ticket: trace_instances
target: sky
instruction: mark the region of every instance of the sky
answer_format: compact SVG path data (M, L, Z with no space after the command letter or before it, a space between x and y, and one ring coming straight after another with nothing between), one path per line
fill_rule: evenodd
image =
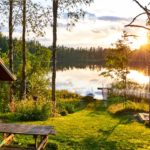
M136 48L143 44L146 39L146 31L143 29L141 30L137 28L136 29L126 28L124 26L129 23L132 19L134 17L138 14L142 12L142 9L132 0L94 0L94 4L93 2L90 6L83 7L83 8L86 12L85 18L80 20L76 25L71 31L67 31L65 27L63 26L59 26L58 31L58 43L59 45L63 45L71 47L91 47L89 46L98 47L96 46L105 47L109 47L114 43L121 37L122 33L123 30L127 30L130 34L135 34L135 33L140 37L137 39L133 41L135 41L132 45L133 49L134 47ZM41 41L43 44L48 45L51 40L52 42L52 36L51 29L48 29L45 38L42 38ZM139 0L143 5L147 5L149 2L149 0ZM64 24L66 20L61 19L63 20L59 20L59 24ZM144 22L144 18L139 18L141 19L137 22Z
M142 12L142 9L132 0L94 0L94 2L89 6L83 7L86 13L85 18L79 20L75 27L73 27L71 31L68 31L64 25L66 24L66 20L65 18L59 19L58 36L58 45L62 45L70 47L99 47L110 47L114 43L121 37L123 29L129 32L129 34L135 34L139 36L139 38L130 40L134 41L132 45L133 49L138 47L146 41L146 30L137 28L125 28L124 26L129 23L132 19L134 17L138 14ZM35 39L39 41L44 45L48 46L52 44L52 31L51 27L47 27L45 30L47 34L43 37L36 37ZM35 0L33 1L39 2L45 5L51 0ZM147 5L149 2L149 0L139 0L140 4ZM141 24L145 23L145 18L140 18L137 22ZM27 39L33 39L32 35ZM16 34L18 37L17 33Z

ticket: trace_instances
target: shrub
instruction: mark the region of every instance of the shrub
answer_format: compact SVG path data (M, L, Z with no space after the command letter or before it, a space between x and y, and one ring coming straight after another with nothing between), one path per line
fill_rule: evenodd
M49 103L45 103L41 101L36 102L36 104L32 99L30 100L24 100L16 103L16 111L13 116L13 120L26 121L31 121L44 120L48 119L48 118L50 115L50 105Z
M127 113L132 112L136 113L137 112L148 112L149 110L148 104L144 102L136 103L138 102L127 101L125 104L120 102L121 103L115 103L110 105L107 110L112 113L115 114L117 113L118 114L122 112L125 113L125 112Z
M79 96L79 95L75 93L69 92L66 90L59 90L61 91L56 91L56 96L57 98L70 99L80 98L82 96Z
M60 101L58 104L58 109L59 113L60 113L65 110L67 113L68 114L69 112L69 114L73 113L78 109L77 106L79 102L80 101L73 100L69 100L67 101Z
M91 96L86 96L82 98L82 100L87 102L91 102L95 101L93 97Z
M61 116L65 116L69 113L65 110L63 110L60 112Z
M69 104L68 102L68 105L66 107L67 112L70 114L75 112L75 108L73 104Z

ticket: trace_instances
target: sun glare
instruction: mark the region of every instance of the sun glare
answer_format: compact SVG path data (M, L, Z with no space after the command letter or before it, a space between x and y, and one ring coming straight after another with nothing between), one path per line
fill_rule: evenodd
M139 48L143 45L147 44L148 40L147 42L147 33L143 31L142 31L138 33L138 37L135 38L132 42L132 47L135 48Z
M135 70L130 70L130 72L128 76L128 78L132 80L141 84L147 84L149 81L149 77L144 75L142 72L139 72Z

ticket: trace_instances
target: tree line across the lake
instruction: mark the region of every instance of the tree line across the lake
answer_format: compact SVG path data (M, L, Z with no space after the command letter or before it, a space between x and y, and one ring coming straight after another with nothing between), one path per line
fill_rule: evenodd
M100 66L104 64L106 56L110 48L95 47L87 48L80 48L82 47L74 48L70 47L58 46L57 49L57 65L58 69L69 68L75 67L84 68L87 66L98 65ZM143 45L138 49L131 51L131 54L129 58L129 66L137 67L141 68L149 64L150 56L150 50L149 52L150 47L148 43L147 45ZM29 41L27 42L28 52L32 54L32 55L37 53L37 49L45 49L49 50L49 53L51 53L51 47L48 47L42 46L39 42L35 41ZM6 53L8 56L8 37L2 35L2 33L0 33L0 52L1 56L4 56ZM43 66L48 65L46 66L50 66L50 64L48 56L44 59L37 62L43 65ZM21 44L21 41L16 39L13 40L15 46L17 42ZM16 61L17 60L16 55L17 57L17 51L16 49L14 57L15 56L14 60Z
M58 69L71 68L75 67L78 68L84 68L88 66L92 68L94 68L95 65L100 67L104 65L106 61L106 58L109 52L114 49L114 50L117 48L104 48L100 47L94 48L96 47L86 48L70 48L61 46L57 48L57 64ZM149 65L150 55L150 45L148 44L142 46L138 49L132 50L130 55L128 58L128 65L129 67L142 68Z
M104 48L100 47L82 48L80 47L76 48L70 47L58 46L57 49L57 69L72 68L74 67L79 68L84 68L87 66L88 66L94 67L95 65L100 66L104 65L108 51L114 48ZM128 59L129 59L129 66L142 68L143 67L147 66L149 64L150 56L150 46L148 43L147 45L143 45L138 49L131 51L131 54ZM30 53L30 55L36 55L38 50L42 52L40 53L42 54L43 53L44 56L42 60L40 58L40 61L38 60L38 63L41 64L41 68L45 66L50 66L49 56L52 51L51 52L51 47L47 47L43 46L37 41L28 41L27 43L28 53ZM9 52L8 49L9 49L8 44L8 37L5 36L0 33L0 53L1 57L7 56ZM14 61L19 62L17 63L21 63L21 60L19 61L17 57L17 53L18 54L16 47L14 53L15 53L14 57ZM15 46L20 45L18 44L19 42L21 46L21 40L15 39L13 39L13 42ZM42 51L46 50L49 54L46 56ZM36 59L38 59L39 58L37 56Z

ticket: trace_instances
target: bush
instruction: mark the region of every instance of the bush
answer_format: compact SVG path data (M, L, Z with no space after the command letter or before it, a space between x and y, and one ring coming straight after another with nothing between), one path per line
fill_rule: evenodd
M13 120L26 121L34 121L43 120L47 120L50 115L50 104L48 103L46 103L39 101L35 103L33 100L23 100L23 101L16 103L16 111L13 115Z
M65 116L69 113L65 110L63 110L60 112L61 116Z
M147 112L149 111L149 107L147 103L143 102L137 103L138 102L127 101L125 104L120 102L121 103L116 103L109 105L108 109L107 109L110 113L117 114L127 113L131 112L129 113L133 112L131 113L143 112Z
M87 102L91 102L95 101L93 97L91 96L86 96L82 98L82 100Z
M73 104L69 104L69 102L67 106L66 104L66 109L69 114L76 112L75 111L74 105Z
M75 101L71 100L73 101L62 101L58 103L58 110L61 115L62 111L64 111L64 110L68 113L66 114L70 113L69 114L73 113L77 110L77 106L79 102L80 101Z
M74 99L82 97L81 96L75 93L69 92L66 90L59 90L61 91L56 91L56 96L57 98L70 99Z

